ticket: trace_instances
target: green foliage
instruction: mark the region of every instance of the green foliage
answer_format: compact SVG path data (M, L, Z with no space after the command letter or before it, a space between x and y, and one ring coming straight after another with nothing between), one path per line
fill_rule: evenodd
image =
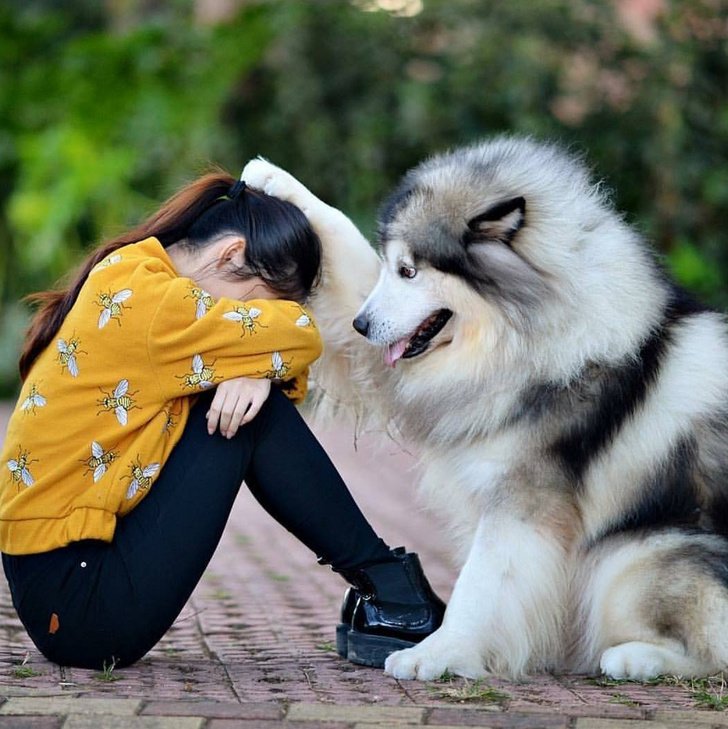
M660 249L677 277L715 305L727 305L728 252L722 225L728 211L728 103L723 92L728 74L725 29L718 0L673 0L654 18L617 18L615 5L594 0L538 0L508 3L497 0L424 0L422 11L411 15L369 10L377 0L238 2L238 13L215 22L203 21L200 0L93 2L89 0L28 0L0 7L0 394L15 388L14 363L27 311L16 303L27 293L53 284L92 244L138 221L175 188L214 161L234 172L258 153L291 170L322 197L345 210L371 234L378 203L405 170L433 152L505 131L558 139L585 152L597 175L613 190L616 204ZM399 4L418 10L416 0Z

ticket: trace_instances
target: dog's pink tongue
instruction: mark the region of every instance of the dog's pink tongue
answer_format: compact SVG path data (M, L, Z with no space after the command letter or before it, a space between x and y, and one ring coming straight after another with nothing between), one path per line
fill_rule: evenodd
M401 358L406 348L408 340L406 338L386 346L384 352L384 357L385 363L389 366L394 367L397 360Z

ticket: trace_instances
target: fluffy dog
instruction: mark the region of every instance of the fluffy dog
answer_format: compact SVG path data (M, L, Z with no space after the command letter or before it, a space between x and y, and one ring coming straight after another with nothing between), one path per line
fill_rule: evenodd
M622 219L580 159L555 146L509 136L433 157L408 172L383 207L379 221L380 257L345 216L320 200L286 172L260 159L249 162L242 177L251 185L302 207L325 246L322 283L312 305L327 347L315 377L326 396L384 414L418 450L424 467L422 487L430 505L447 523L462 566L441 628L415 647L390 655L384 669L397 678L434 679L446 671L473 678L489 673L513 677L540 670L602 671L615 678L644 679L660 674L705 675L728 667L728 360L728 331L722 316L697 304L670 280L645 242Z

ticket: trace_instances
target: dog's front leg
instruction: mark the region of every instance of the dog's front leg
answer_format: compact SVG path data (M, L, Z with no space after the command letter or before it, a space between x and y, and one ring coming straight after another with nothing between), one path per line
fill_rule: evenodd
M334 296L337 304L347 306L347 323L351 330L351 321L366 297L376 283L380 267L380 260L369 243L349 218L341 211L325 203L288 172L259 157L248 162L243 171L242 178L250 185L270 195L290 202L302 210L321 240L323 251L323 264L322 279L316 294L317 301L326 301L327 297Z
M481 517L467 558L458 578L441 628L416 646L390 655L385 664L385 671L399 679L434 680L446 672L472 678L491 673L516 678L531 670L553 666L560 662L563 644L562 635L567 599L568 581L564 549L555 537L516 515L497 511Z
M377 393L377 382L387 376L380 351L355 332L351 324L366 297L377 282L381 261L371 246L350 219L341 211L323 202L288 172L258 157L248 162L241 177L251 186L292 203L302 210L321 240L323 254L321 279L309 303L325 343L324 354L315 365L314 377L321 391L340 403L362 411L362 395L369 399Z

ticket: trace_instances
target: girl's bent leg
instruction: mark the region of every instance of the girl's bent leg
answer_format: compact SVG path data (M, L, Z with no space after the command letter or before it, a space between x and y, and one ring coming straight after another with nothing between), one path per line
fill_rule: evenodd
M119 520L113 542L84 541L41 555L5 558L6 568L13 590L14 603L31 637L44 655L56 663L98 669L113 662L120 667L135 662L151 649L174 622L200 579L219 542L244 477L265 509L324 561L341 570L392 558L389 550L366 521L325 453L294 407L281 392L274 390L255 419L229 440L218 434L208 435L205 415L211 398L204 395L192 409L184 433L146 497L130 514Z
M130 514L118 520L113 542L81 541L45 554L3 558L17 611L37 647L51 660L59 664L98 669L113 663L122 666L135 662L154 646L178 616L201 577L218 544L248 466L252 450L252 433L244 427L233 440L207 433L206 415L211 399L206 394L193 406L183 435L148 494Z
M336 572L392 559L389 547L379 538L358 507L335 467L293 404L280 392L272 391L266 407L249 425L254 431L252 456L246 479L249 489L266 511L316 554L320 562L331 565Z

